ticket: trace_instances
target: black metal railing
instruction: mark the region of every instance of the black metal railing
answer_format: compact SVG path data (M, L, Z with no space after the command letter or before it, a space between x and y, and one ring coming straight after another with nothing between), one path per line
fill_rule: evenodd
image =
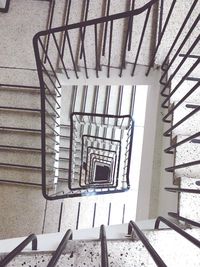
M30 235L14 249L7 255L4 257L2 261L0 261L0 266L3 267L5 266L10 262L18 255L19 255L22 250L30 243L32 242L32 250L36 251L37 249L37 239L36 235L32 234Z
M98 218L96 218L98 214L98 213L101 209L101 204L97 201L96 203L96 201L92 203L93 207L92 209L92 213L90 217L90 222L92 222L88 224L88 228L91 227L93 228L99 226L102 222L107 221L108 222L103 224L109 226L111 221L114 221L114 219L116 223L122 223L122 225L125 221L126 209L126 203L123 204L122 209L120 208L118 208L118 214L121 214L116 222L115 213L112 212L113 204L112 202L109 202L107 207L107 215L105 212L105 217L100 220L100 222ZM80 202L78 202L76 216L75 229L77 230L79 229L83 219L82 220L81 214L83 213L82 210L83 208L84 211L85 206ZM106 220L105 219L106 216Z
M134 25L133 21L135 16L145 15L144 23L137 49L133 64L132 74L133 76L141 53L141 48L144 41L146 30L149 23L149 18L152 13L152 9L159 0L152 0L140 8L135 9L133 0L129 11L122 13L113 15L109 15L110 3L107 3L106 17L91 20L87 20L90 2L86 0L83 18L83 22L69 25L69 15L71 7L71 1L67 2L66 9L65 26L53 29L51 29L54 11L55 1L51 1L48 23L48 30L36 34L33 40L36 61L40 83L41 93L41 123L42 147L41 151L42 157L42 173L43 195L47 198L46 188L48 184L46 178L47 161L46 154L47 145L46 142L46 136L51 135L52 145L55 151L59 151L60 139L63 137L59 134L60 128L60 112L61 82L58 73L59 69L69 80L71 76L71 69L73 70L76 78L78 78L78 69L83 66L85 73L85 77L89 79L89 74L88 53L86 46L86 42L93 40L89 33L93 32L94 42L94 50L93 48L95 62L93 67L96 71L97 78L99 76L98 72L100 68L101 56L108 56L107 69L107 76L110 77L111 59L112 49L114 45L112 37L113 31L117 21L122 20L128 26L126 32L127 37L123 48L120 75L121 77L124 66L125 56L134 46L132 44L132 33ZM55 183L61 180L59 176L59 171L63 171L69 173L68 183L71 189L77 190L78 187L72 187L71 182L71 177L77 175L76 171L72 174L75 159L72 156L68 162L68 167L62 168L59 167L59 153L55 152L55 162L54 167L55 179ZM128 178L130 163L130 157L132 138L132 134L130 131L125 150L125 158L122 160L124 164L123 169L123 173L119 173L124 181L122 191L130 186ZM119 159L117 154L113 160L107 158L107 166L115 165L117 169ZM65 197L78 196L88 193L83 191L66 194ZM98 37L99 31L103 28L105 33L101 36L102 40ZM118 186L117 177L111 179L114 183L116 188ZM113 166L110 171L114 176L118 176ZM98 161L96 156L95 160L91 160L93 165L90 166L96 166ZM88 185L88 181L93 179L86 177L85 190ZM77 53L74 48L78 46L79 58L77 62ZM47 120L47 111L54 116ZM74 44L74 37L78 35L77 42ZM92 169L90 172L86 171L91 178ZM90 48L90 60L93 51ZM102 187L102 183L98 183L98 188ZM93 187L97 187L97 183L93 183ZM79 187L81 184L81 177L79 180ZM60 47L60 38L63 40ZM87 47L91 46L87 42ZM100 153L107 153L105 151Z
M72 230L69 229L64 236L61 241L55 252L54 252L52 257L47 266L48 267L52 267L56 266L57 262L58 262L61 255L64 250L65 249L68 242L68 241L72 239L73 233L72 235Z
M127 189L129 186L129 174L131 153L131 149L133 134L133 122L130 116L124 116L106 115L74 112L71 116L71 141L70 150L71 154L70 157L69 188L72 190L78 190L80 187L85 188L116 188L119 184L118 177L122 176L123 182L127 181ZM77 170L77 166L75 166L73 171L73 163L79 152L81 150L80 162L78 168L80 168L79 183L79 187L74 187L72 181L75 175L75 171ZM101 171L105 170L106 166L109 172L108 178L100 179L96 176L98 167ZM124 155L122 155L121 148L123 146L125 150ZM123 173L119 174L120 169L123 169ZM92 128L93 135L87 133L91 131ZM106 132L110 126L110 133ZM102 163L105 166L101 168ZM125 140L122 144L122 139ZM119 137L116 136L117 132ZM108 135L113 134L109 137Z
M192 236L192 235L189 234L183 230L175 224L166 219L166 218L159 216L156 221L155 224L155 229L159 229L159 225L161 221L163 223L165 224L170 228L172 229L185 238L189 241L191 242L199 248L200 248L200 241Z
M186 223L184 224L188 224L196 227L200 227L200 223L197 222L181 216L176 213L170 212L168 212L168 215L173 218L177 219L178 221L182 221Z
M184 193L199 194L200 190L196 187L184 188L181 182L181 176L189 172L192 179L192 172L194 168L200 165L200 162L198 156L193 156L192 160L187 159L181 161L177 156L186 146L190 147L200 135L199 129L193 125L198 124L199 106L197 103L199 85L200 87L198 70L200 63L200 57L196 51L198 51L200 36L197 30L200 20L200 15L195 12L198 5L198 0L194 0L191 4L184 16L182 16L182 22L178 25L175 37L167 51L161 66L163 72L160 79L160 82L162 86L161 95L163 98L161 106L166 111L162 121L168 125L163 135L170 138L170 145L163 151L166 153L174 154L174 164L164 169L167 171L173 173L173 183L177 186L177 179L179 179L178 187L167 187L165 189L170 192L177 193ZM177 1L172 1L171 11L176 6L175 3ZM181 117L181 113L184 109L184 113ZM155 50L155 57L157 53Z
M106 233L105 226L103 225L101 225L100 230L100 237L99 237L101 244L101 267L108 267L109 265L108 255L107 244Z
M149 242L148 240L143 233L136 224L135 222L131 221L130 220L128 227L128 234L130 235L134 232L136 234L150 254L152 258L156 264L157 266L161 267L165 267L167 266L162 259L155 250Z
M116 21L123 20L128 27L124 34L125 38L121 52L121 61L119 73L121 77L126 63L126 56L133 46L132 35L134 24L134 18L142 14L144 18L138 45L136 45L136 55L132 63L132 74L133 76L141 53L141 49L153 7L158 4L158 1L151 1L139 9L135 9L135 0L130 3L129 11L120 14L110 15L110 1L108 1L105 10L106 16L98 19L88 20L89 1L85 1L85 8L83 14L83 22L69 25L69 15L72 1L68 1L66 8L66 13L65 26L47 30L36 34L33 41L39 78L41 89L42 119L42 163L43 195L50 199L46 192L46 157L45 153L46 149L46 118L45 114L46 106L49 105L59 120L59 106L57 100L60 96L61 83L59 78L58 71L61 71L68 80L74 77L79 78L80 68L84 69L86 79L90 77L90 68L95 69L97 79L101 68L102 56L107 58L107 76L110 77L112 52L114 47L113 40L113 33ZM162 87L161 95L165 98L161 106L168 110L163 119L164 122L172 124L163 134L173 140L169 147L165 149L165 153L172 153L176 154L176 149L180 146L190 142L195 138L200 136L199 132L195 132L190 136L180 141L175 139L177 129L186 123L200 110L200 106L195 106L193 110L185 116L178 122L174 122L174 113L199 90L199 78L192 75L199 65L200 59L198 55L193 54L199 44L199 34L189 45L188 41L194 33L200 19L200 15L196 15L193 21L188 28L190 18L194 13L198 0L194 0L184 18L182 24L178 25L176 35L165 56L161 66L163 73L160 80ZM74 134L74 139L71 140L71 157L68 163L68 167L63 168L69 175L69 179L65 178L71 190L70 194L66 194L65 197L71 197L84 195L89 193L88 188L100 187L97 189L102 189L102 183L95 183L93 178L95 171L96 162L100 162L106 166L113 165L112 161L115 161L114 165L117 166L116 156L112 155L104 155L107 151L103 147L96 153L93 146L87 148L83 154L84 146L82 148L81 162L77 166L74 152L79 145L77 141L75 147L72 143L77 137L77 129L71 128L71 135ZM170 22L171 17L173 16L177 1L173 0L166 16L165 22L163 19L164 1L160 1L160 5L158 5L160 12L158 17L159 21L158 38L155 42L156 46L153 51L147 72L148 75L155 62L156 57L163 41ZM174 173L176 169L186 168L192 166L199 165L200 161L198 159L190 162L185 162L166 168L166 170ZM174 101L176 94L180 93L184 84L188 80L197 81L178 101ZM197 193L199 189L175 188L165 188L169 191L178 192ZM47 99L45 91L48 89L55 97L54 105ZM59 131L53 130L56 145L59 146ZM130 166L130 157L126 156L127 166L122 176L126 177L127 171ZM190 67L184 70L191 58L195 60ZM172 85L180 74L180 70L182 76L172 89ZM84 141L87 144L91 137L90 131L86 133L88 140ZM48 35L48 50L44 44L44 40ZM103 27L103 33L100 41L98 33ZM93 45L89 45L87 35L93 41ZM43 53L45 56L46 62L41 61ZM83 114L79 114L81 124L86 122L81 121ZM127 154L129 154L129 142L127 142ZM110 171L115 177L115 173L111 166ZM61 48L59 44L60 37L62 37L62 43ZM77 42L73 42L77 33L78 35ZM59 182L58 166L56 174ZM94 57L94 62L88 62ZM82 131L84 127L82 125L79 130ZM91 158L86 156L91 153ZM117 181L117 179L112 179L112 182ZM89 54L86 45L90 49ZM56 53L56 59L52 55ZM78 46L78 52L75 50ZM57 126L59 130L59 122ZM124 180L129 184L128 180Z

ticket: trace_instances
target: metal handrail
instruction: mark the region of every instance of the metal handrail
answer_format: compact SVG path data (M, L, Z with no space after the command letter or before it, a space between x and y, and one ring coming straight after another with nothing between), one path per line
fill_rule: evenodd
M181 216L176 213L172 212L168 212L168 215L176 219L184 222L188 224L192 225L196 227L200 227L200 223L194 221L187 218Z
M68 241L72 239L73 234L71 229L69 229L64 236L61 241L55 252L54 252L52 257L47 266L48 267L52 267L56 266L57 263L68 242Z
M106 233L105 226L103 225L101 225L100 230L100 237L99 237L101 244L101 267L109 267L108 255L107 244Z
M28 244L32 242L32 250L37 250L37 236L35 234L31 234L14 249L6 256L4 257L2 261L0 261L0 266L3 267L5 266L17 256Z
M194 1L185 18L184 21L181 26L168 52L167 55L166 55L161 67L163 71L165 71L167 70L163 67L166 65L170 55L176 44L184 29L189 19L190 18L193 11L198 1L199 0L194 0ZM161 82L166 74L166 71L161 78L160 80ZM193 28L191 27L191 29L195 29ZM168 67L169 69L169 66Z
M169 11L165 22L161 33L160 34L159 39L156 46L155 50L154 50L152 58L151 58L149 66L147 71L146 73L147 77L149 73L154 64L155 58L157 54L159 48L161 44L165 32L171 16L175 6L177 0L173 0L172 5L171 3L170 9Z
M189 162L178 165L176 165L169 167L165 168L165 170L169 172L173 172L174 170L188 167L198 165L200 164L200 160L196 160L196 161Z
M121 13L82 22L68 25L70 7L71 1L66 5L67 13L66 21L66 25L61 27L46 30L38 33L34 36L33 41L37 67L40 84L41 92L41 116L42 154L42 175L43 193L44 197L48 199L52 199L47 194L45 189L46 187L46 154L45 156L46 148L46 130L47 126L45 120L46 122L45 106L48 105L56 114L59 118L59 114L48 99L45 94L46 94L45 89L50 82L52 89L57 92L57 90L55 85L56 81L61 88L61 85L57 75L57 65L54 67L51 61L46 48L43 42L45 36L52 36L51 40L53 41L55 49L59 56L62 67L67 77L69 78L64 58L64 50L65 42L68 41L69 49L76 76L77 78L77 72L75 60L72 53L72 49L69 38L69 31L73 29L80 29L80 35L81 55L85 68L85 74L88 79L87 64L84 45L85 39L85 31L87 26L94 26L94 30L96 35L95 48L96 46L96 67L98 68L99 63L97 57L99 56L97 51L98 45L97 30L98 30L97 26L101 24L111 23L111 33L112 31L112 23L116 20L133 17L140 14L145 11L147 11L147 15L146 20L142 33L136 59L137 61L139 54L141 45L145 31L151 7L159 1L157 0L151 0L146 4L138 9L134 9L134 1L132 2L132 6L131 10ZM61 51L59 46L56 33L64 33L64 39L61 45ZM109 49L108 70L108 76L111 56L111 43L112 39L110 35ZM41 61L41 57L40 53L44 53L48 67ZM89 1L87 1L86 11L85 16L85 21L87 18L87 16ZM127 168L127 173L129 172L130 164L130 160L126 160L128 161ZM63 197L71 196L71 192L68 194L63 195ZM127 158L130 155L131 150L129 150L129 154L126 154ZM131 41L129 32L129 47ZM45 82L49 79L49 83ZM50 129L55 132L52 128ZM56 97L53 99L56 100ZM97 74L98 76L98 69Z
M196 194L200 194L200 189L195 189L181 188L169 187L167 187L164 189L170 192L177 193L189 193Z
M194 139L200 136L200 132L196 133L182 140L181 141L174 144L164 150L166 153L169 153L170 151L183 144L190 141L192 142L193 140Z
M149 242L148 240L136 224L135 222L131 221L130 220L128 227L128 234L131 235L132 231L134 231L143 244L150 254L152 258L158 267L167 267L167 266L162 259L155 250Z
M189 241L191 242L199 248L200 248L200 241L195 238L180 228L175 224L171 222L165 218L161 216L159 216L156 220L155 225L155 229L159 229L159 225L161 221L162 222L172 229L185 238Z

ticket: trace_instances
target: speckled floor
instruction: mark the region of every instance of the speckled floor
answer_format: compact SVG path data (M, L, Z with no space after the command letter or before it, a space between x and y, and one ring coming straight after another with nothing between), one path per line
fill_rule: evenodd
M172 230L160 230L158 231L151 231L145 232L146 237L148 238L153 246L166 264L171 267L180 267L178 266L186 267L190 266L197 267L200 265L200 250L195 246ZM123 240L114 240L112 241L108 241L108 258L110 267L142 267L146 266L151 267L156 266L150 255L140 241ZM66 250L59 260L56 266L59 267L69 266L74 267L101 267L101 250L99 241L69 241L71 242ZM7 265L9 267L46 267L51 257L51 253L36 253L30 254L23 254L15 258L12 262ZM190 234L198 239L200 238L200 229L193 229L191 230L185 230ZM185 251L185 253L181 252Z

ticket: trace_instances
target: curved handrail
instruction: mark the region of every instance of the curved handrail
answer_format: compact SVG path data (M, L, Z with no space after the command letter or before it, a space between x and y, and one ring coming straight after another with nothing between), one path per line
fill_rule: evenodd
M101 267L107 267L109 266L108 259L107 243L106 234L105 226L103 225L101 225L100 229L100 233L101 249Z
M149 242L148 240L142 232L138 227L133 221L130 221L128 227L128 234L130 235L132 231L134 231L143 244L150 254L154 261L158 267L167 267L167 266L155 250Z
M156 221L155 224L155 229L159 229L159 225L161 221L162 222L178 233L189 241L191 242L199 248L200 248L200 241L195 238L180 228L176 225L165 218L161 216L159 216Z
M56 264L58 261L68 241L72 239L73 234L71 229L69 229L64 236L55 252L54 252L53 256L47 266L48 267L52 267L56 266Z
M4 258L0 263L0 267L4 267L5 266L12 260L31 242L32 242L32 250L37 250L37 236L35 234L31 234L14 249L6 256Z
M200 227L200 223L197 222L181 216L176 213L172 212L168 212L168 214L169 216L181 221L182 221L188 224L192 225L196 227Z
M152 0L148 2L148 3L141 7L133 10L134 11L128 11L107 16L82 22L71 24L64 26L54 28L49 30L41 31L35 34L35 35L33 38L34 47L36 45L38 37L46 35L50 33L54 33L62 31L70 30L72 29L79 28L96 24L108 22L114 20L116 20L133 16L138 15L142 13L146 10L152 7L155 3L159 1L160 0Z

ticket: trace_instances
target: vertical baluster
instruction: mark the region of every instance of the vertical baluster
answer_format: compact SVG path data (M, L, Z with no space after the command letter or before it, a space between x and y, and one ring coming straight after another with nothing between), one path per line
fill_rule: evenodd
M56 37L54 33L52 33L52 34L56 48L59 56L60 61L61 60L64 71L68 79L69 79L69 75L68 75L66 67L63 59L61 53L58 43L56 39Z
M71 6L71 0L68 0L67 5L67 7L66 10L67 8L66 15L67 13L66 18L64 25L67 26L69 21L69 17ZM64 33L64 35L62 45L61 53L62 57L64 57L65 45L67 34L67 29Z
M108 63L107 76L109 79L110 75L110 63L111 59L112 45L112 41L113 27L113 19L110 23L110 33L109 44L109 48Z
M106 43L107 35L108 22L106 22L105 25L104 38L103 43L102 56L105 56ZM110 0L107 0L106 17L107 16L109 16L110 8Z
M137 63L141 49L142 44L144 39L145 32L146 30L149 17L151 9L152 8L148 8L146 15L146 16L143 28L141 35L141 36L137 52L133 68L131 75L132 76L134 76L134 74Z
M94 206L93 218L92 227L96 226L95 225L96 213L96 203L95 201Z
M122 57L120 71L119 77L122 77L123 68L125 67L125 65L126 51L127 47L128 39L130 31L131 25L131 15L128 19L128 26L126 31L126 35L125 39L124 44L122 55Z
M85 12L84 17L84 21L87 21L89 8L90 0L88 0L86 1ZM83 53L83 44L81 44L80 55L80 59L82 59ZM85 38L86 26L85 28L84 26L82 34L83 38L84 40ZM81 30L82 32L82 29Z
M54 12L55 8L55 0L52 0L50 4L50 9L49 13L47 29L51 29L52 25ZM46 52L48 53L50 38L50 32L47 36L47 38L45 48ZM47 59L45 54L44 61L43 61L45 65L46 63L46 61Z
M96 65L96 69L95 67L96 71L96 78L99 78L98 71L99 67L98 56L98 47L97 40L98 42L97 38L98 40L97 35L97 24L94 24L95 39L95 53Z
M108 225L109 226L110 225L110 221L111 211L111 201L109 204L108 218L107 226Z
M130 113L129 111L130 116L134 117L133 116L134 112L135 100L136 90L136 86L135 85L133 86L132 87L131 102L130 109Z
M133 16L131 16L130 26L128 40L128 51L130 51L131 50L132 38L133 22ZM131 9L131 11L133 11L135 7L135 0L132 0Z
M160 14L159 23L158 38L159 39L161 35L162 30L163 18L164 4L164 0L160 0Z
M87 68L86 53L85 52L84 37L86 36L83 36L82 30L82 26L80 29L80 33L82 45L83 56L84 64L85 73L87 80L89 78Z
M122 217L122 224L124 224L125 217L126 205L127 204L123 204L123 208Z
M148 67L148 68L146 73L147 77L151 69L154 64L156 55L161 43L163 37L168 24L174 8L177 1L178 0L173 0L172 4L171 5L170 9L165 22L157 44L153 52L153 54Z
M78 229L79 225L80 211L81 206L81 202L78 203L77 217L76 226L76 231Z
M72 61L74 69L75 74L77 79L80 78L78 77L77 68L73 54L72 48L70 40L68 31L66 30L67 43L68 43L70 54Z

